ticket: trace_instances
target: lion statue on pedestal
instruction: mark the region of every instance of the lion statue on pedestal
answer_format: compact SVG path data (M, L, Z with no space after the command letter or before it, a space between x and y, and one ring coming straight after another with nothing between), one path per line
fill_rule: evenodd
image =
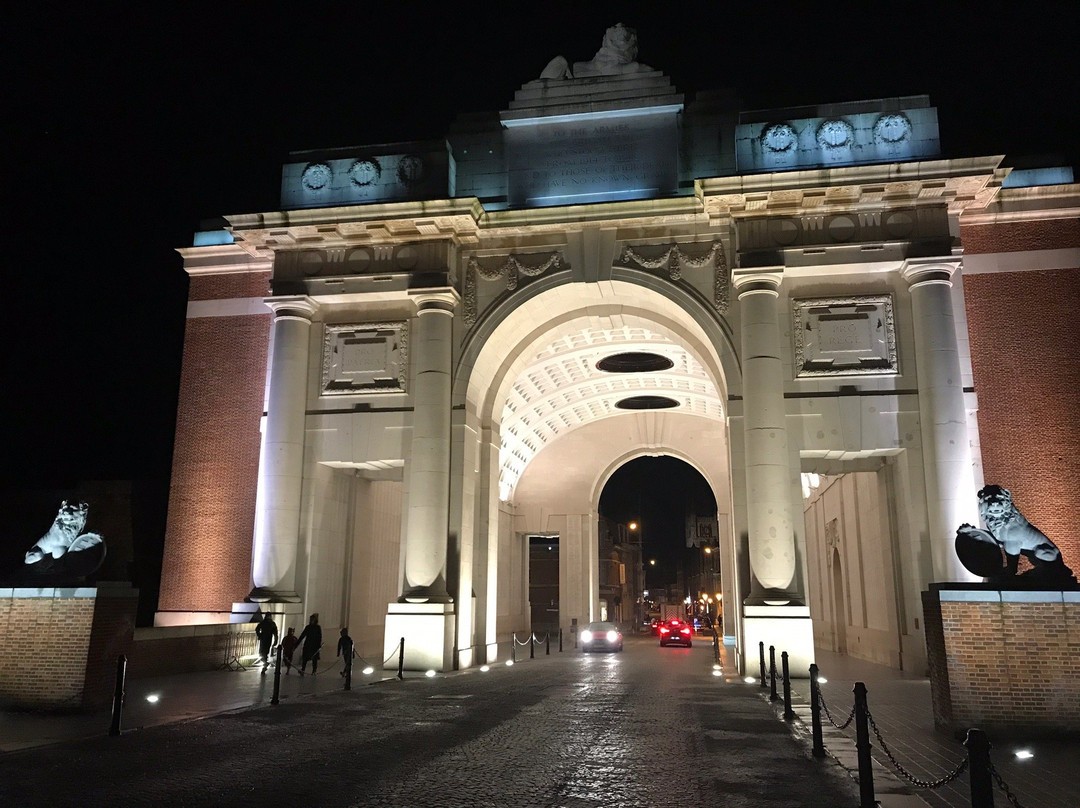
M82 576L94 571L101 565L105 555L105 544L101 534L82 532L86 524L89 507L87 503L69 503L65 500L61 505L53 524L25 555L25 565L32 573L59 576Z
M1001 583L1013 578L1022 578L1023 582L1058 587L1077 583L1072 570L1064 564L1060 549L1046 535L1027 520L1015 505L1009 490L997 485L987 485L978 492L979 515L986 526L984 530L965 523L957 529L956 547L961 560L971 571L988 578L995 583ZM979 544L995 546L1005 553L1005 565L1002 569L999 554L996 573L978 563L974 570L968 560L975 556L986 558L985 552L978 550ZM1017 577L1019 556L1027 557L1033 568Z

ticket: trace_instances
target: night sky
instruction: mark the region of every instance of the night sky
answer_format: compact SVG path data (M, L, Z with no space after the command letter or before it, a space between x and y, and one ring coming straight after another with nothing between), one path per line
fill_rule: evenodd
M188 283L175 248L188 245L201 218L277 209L281 164L290 150L438 138L458 112L504 109L521 83L534 79L556 53L575 61L591 59L607 27L620 21L639 30L639 61L666 72L681 92L732 87L746 110L927 93L938 110L944 153L949 157L1007 154L1011 159L1046 154L1045 165L1080 165L1080 105L1070 87L1079 72L1077 4L831 3L804 4L723 2L609 3L452 3L435 10L418 3L263 3L21 4L4 25L5 197L3 404L0 482L7 502L26 489L62 489L84 479L137 479L148 515L137 538L153 557L163 531ZM39 516L40 532L28 536L6 519L0 550L23 552L48 525L54 512ZM650 491L686 490L678 475L651 475Z

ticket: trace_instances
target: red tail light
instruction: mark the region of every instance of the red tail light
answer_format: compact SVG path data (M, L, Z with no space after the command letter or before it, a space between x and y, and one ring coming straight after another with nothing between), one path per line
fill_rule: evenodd
M689 628L683 628L681 631L682 634L689 635L691 632Z
M660 627L660 633L663 634L669 633L670 629L666 627Z

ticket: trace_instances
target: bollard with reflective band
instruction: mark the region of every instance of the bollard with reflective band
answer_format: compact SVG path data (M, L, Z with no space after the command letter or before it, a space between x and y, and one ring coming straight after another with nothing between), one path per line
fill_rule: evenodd
M874 787L872 766L871 747L869 735L867 712L867 691L864 682L856 682L854 686L855 708L856 738L860 795L860 808L876 808L877 804L874 794Z
M993 784L991 777L992 764L990 758L991 743L985 732L979 729L974 728L968 730L964 744L968 751L968 767L970 790L971 808L994 808Z
M779 696L777 691L776 682L777 673L775 655L775 647L770 645L769 650L769 670L770 692L770 701L774 702L779 700Z
M125 655L119 655L117 659L116 676L112 709L112 717L109 736L119 736L121 732L123 703L125 696L126 667L127 661Z
M279 644L276 651L276 658L273 685L273 692L270 704L274 705L279 704L280 683L282 660L283 653L281 645Z
M760 688L767 688L767 677L765 660L764 645L762 640L759 644L759 654L760 676Z
M399 653L398 672L397 676L399 680L403 680L404 654L405 637L400 638Z
M789 671L789 656L788 652L784 651L781 656L782 662L783 687L784 709L783 715L784 719L790 721L795 719L796 715L792 709L791 692L791 685Z
M810 680L810 691L812 726L812 752L815 757L825 757L825 750L823 744L821 717L819 671L818 666L814 662L809 666Z

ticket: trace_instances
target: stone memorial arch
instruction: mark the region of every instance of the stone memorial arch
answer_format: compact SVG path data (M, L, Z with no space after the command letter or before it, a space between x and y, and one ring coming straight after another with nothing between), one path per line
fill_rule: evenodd
M991 211L1002 191L1001 158L941 159L935 111L925 96L749 114L706 92L687 102L662 73L634 62L636 47L586 63L554 62L497 116L462 116L444 141L299 153L283 168L281 211L230 216L201 230L183 254L191 288L158 624L242 621L261 608L297 625L315 611L325 626L346 625L366 658L388 657L404 637L408 668L447 670L506 656L512 633L529 631L528 534L560 536L559 619L562 626L598 618L597 506L604 484L621 464L644 454L671 454L702 472L719 505L726 638L742 663L762 639L790 651L793 670L806 670L816 640L899 666L926 664L918 594L934 581L970 579L951 552L955 526L976 520L974 493L982 475L962 274L964 217ZM802 491L803 474L815 474L815 491ZM1038 215L1038 199L1024 208L1025 222Z

